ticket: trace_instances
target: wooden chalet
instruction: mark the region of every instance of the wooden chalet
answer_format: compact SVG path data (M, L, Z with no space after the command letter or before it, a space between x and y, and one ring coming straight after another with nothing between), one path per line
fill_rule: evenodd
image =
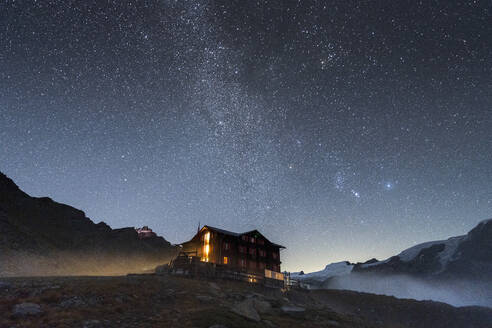
M269 281L278 281L273 284L279 286L280 280L283 284L284 277L281 271L280 250L286 247L274 243L270 241L257 230L254 230L242 233L237 233L205 225L197 233L190 241L181 244L182 252L174 262L174 266L176 267L184 263L196 263L195 267L200 266L204 268L213 268L214 275L217 276L216 271L221 272L222 277L224 272L233 273L235 277L246 277L250 282ZM209 273L211 269L207 269Z

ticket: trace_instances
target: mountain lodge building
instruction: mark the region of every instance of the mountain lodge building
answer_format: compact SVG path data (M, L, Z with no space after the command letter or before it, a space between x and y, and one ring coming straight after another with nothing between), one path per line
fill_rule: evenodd
M191 240L182 244L182 252L192 257L199 258L201 262L209 262L229 269L229 270L251 274L259 275L266 278L278 280L283 280L283 276L281 273L280 249L286 248L270 241L257 230L254 230L242 233L237 233L204 225Z

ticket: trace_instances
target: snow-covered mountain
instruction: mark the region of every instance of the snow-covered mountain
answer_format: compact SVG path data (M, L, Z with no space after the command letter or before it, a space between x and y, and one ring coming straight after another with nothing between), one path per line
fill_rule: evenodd
M403 251L397 255L382 261L360 264L355 265L353 271L362 273L369 272L391 274L405 274L422 277L453 278L464 278L484 280L492 280L492 218L481 222L466 235L453 237L446 240L427 242L414 246Z
M329 278L348 274L353 270L354 265L346 261L342 261L344 262L339 262L328 264L323 270L315 272L304 274L297 272L291 274L291 278L302 281L322 282Z
M352 273L404 274L421 278L431 278L459 279L463 278L476 279L484 281L492 280L492 218L481 222L466 235L458 236L443 240L426 242L409 248L394 256L382 261L373 259L363 263L352 264L346 261L328 264L324 270L303 274L298 272L290 275L294 279L315 283L319 283L331 278L345 275Z
M419 244L409 248L394 256L382 261L373 261L364 263L358 265L356 271L363 271L364 269L368 269L372 267L379 267L384 265L393 261L398 261L408 263L418 260L422 261L424 256L428 253L432 252L431 250L435 251L435 257L441 267L434 272L437 273L444 271L448 263L453 260L456 255L456 251L461 242L466 239L466 235L462 236L452 237L446 240L432 241Z
M317 272L302 274L297 273L290 276L294 279L300 280L303 285L309 288L344 289L378 294L391 295L401 298L410 298L420 300L434 300L448 303L457 306L478 305L492 307L492 238L492 218L481 222L466 235L454 237L444 240L427 242L409 248L394 256L382 261L373 259L363 263L351 264L347 262L340 262L327 265L325 269Z

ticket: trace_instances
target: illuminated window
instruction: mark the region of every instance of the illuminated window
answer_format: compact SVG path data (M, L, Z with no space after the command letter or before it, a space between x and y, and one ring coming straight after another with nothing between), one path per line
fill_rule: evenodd
M223 264L228 264L228 257L224 257L223 260Z
M207 262L209 261L210 245L209 246L210 240L210 233L208 230L203 236L204 243L203 250L203 254L202 261Z
M253 237L251 237L250 240L251 243L255 243L255 238Z

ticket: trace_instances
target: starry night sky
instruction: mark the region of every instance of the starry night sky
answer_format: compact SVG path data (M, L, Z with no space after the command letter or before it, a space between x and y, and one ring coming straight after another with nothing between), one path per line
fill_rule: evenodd
M462 234L492 215L492 3L488 1L179 1L1 1L0 5L0 169L33 196L46 196L84 210L94 222L105 221L113 227L148 225L172 243L184 242L196 232L198 222L238 232L258 228L270 239L288 247L283 253L283 269L312 271L338 260L364 261L372 257L385 258L419 242Z

